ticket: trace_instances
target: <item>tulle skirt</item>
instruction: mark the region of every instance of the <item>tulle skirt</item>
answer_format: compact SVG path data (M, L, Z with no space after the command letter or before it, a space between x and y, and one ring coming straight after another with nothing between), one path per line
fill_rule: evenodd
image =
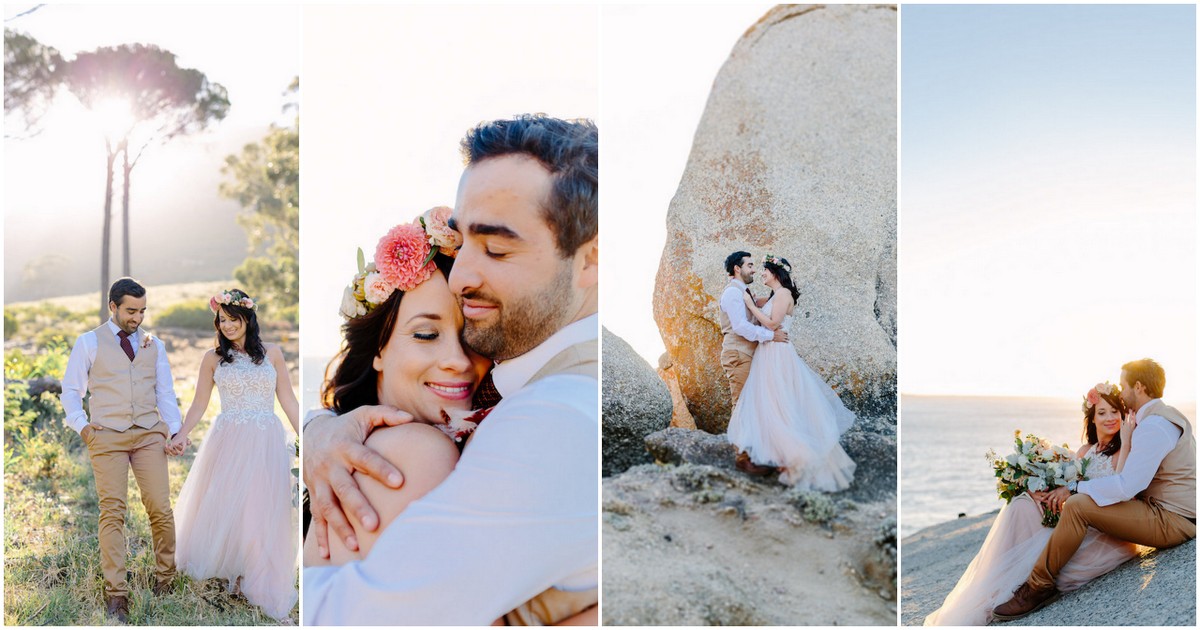
M804 489L834 492L846 489L851 484L856 466L839 444L839 439L852 425L855 418L829 386L802 361L791 344L786 342L761 342L753 357L748 377L733 412L727 431L729 441L748 454L754 464L784 467L779 477L782 483Z
M1024 493L1004 507L996 518L983 545L941 607L925 618L924 625L976 626L989 624L994 607L1008 600L1019 586L1027 580L1050 537L1054 529L1041 526L1042 508ZM1057 588L1063 592L1076 590L1091 580L1110 571L1137 555L1138 546L1089 528L1081 545L1057 577Z
M270 420L235 422L223 414L217 418L201 446L176 502L175 517L177 530L176 557L178 568L195 579L221 578L229 580L231 589L241 577L241 591L248 601L275 619L285 619L297 601L297 551L291 468L292 444L278 418L271 414Z

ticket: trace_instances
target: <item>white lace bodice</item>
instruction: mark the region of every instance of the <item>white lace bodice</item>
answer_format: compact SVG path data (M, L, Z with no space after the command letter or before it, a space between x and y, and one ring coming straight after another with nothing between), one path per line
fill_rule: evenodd
M1095 479L1108 476L1115 474L1114 462L1112 456L1101 455L1096 453L1096 446L1092 445L1084 455L1083 458L1089 458L1090 460L1086 470L1086 477L1089 479Z
M214 373L214 378L220 398L221 412L213 424L213 431L225 425L253 423L259 429L266 429L279 422L274 413L274 405L277 373L269 359L265 357L261 364L254 364L249 355L235 351L233 363L218 363Z

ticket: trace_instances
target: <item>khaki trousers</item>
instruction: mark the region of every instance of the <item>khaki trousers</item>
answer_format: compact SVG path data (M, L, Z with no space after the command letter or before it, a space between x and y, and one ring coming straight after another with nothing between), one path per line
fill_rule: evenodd
M721 354L721 363L729 384L732 404L736 405L743 387L747 379L751 367L752 356L735 349L724 349Z
M132 469L149 519L156 559L156 577L159 582L171 580L175 574L175 526L169 498L169 484L167 458L164 448L167 440L167 426L161 421L149 429L134 426L124 431L103 428L94 430L87 444L92 464L99 502L99 542L106 597L128 596L126 565L126 542L124 528L127 510L128 471Z
M1029 579L1030 585L1038 589L1053 587L1059 572L1075 553L1082 541L1089 526L1113 536L1136 544L1158 548L1169 548L1195 538L1196 524L1182 516L1164 508L1155 502L1138 499L1103 507L1098 506L1090 496L1076 493L1064 503L1058 524L1037 562Z

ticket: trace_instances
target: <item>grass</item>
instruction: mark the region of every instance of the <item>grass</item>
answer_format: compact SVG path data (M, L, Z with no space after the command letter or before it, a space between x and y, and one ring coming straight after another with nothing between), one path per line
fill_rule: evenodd
M4 508L4 625L107 625L114 623L105 616L102 577L98 544L98 499L86 449L75 432L65 426L57 396L49 392L31 398L20 379L48 376L60 379L69 345L38 346L28 337L10 340L14 345L5 355ZM197 581L180 573L174 593L158 598L149 591L154 582L154 558L148 520L135 482L130 474L126 526L130 596L130 625L298 625L298 605L284 621L272 619L242 599L229 596L215 579ZM169 472L172 500L178 496L199 444L183 456L170 459ZM170 357L172 363L198 364L202 346L180 343ZM194 394L195 374L176 373L176 391L187 405ZM216 394L206 414L191 436L198 443L220 409Z

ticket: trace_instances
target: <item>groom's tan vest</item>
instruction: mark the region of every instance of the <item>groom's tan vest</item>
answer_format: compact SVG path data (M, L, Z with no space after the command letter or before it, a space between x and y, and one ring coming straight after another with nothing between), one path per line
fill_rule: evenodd
M137 350L134 361L130 361L106 322L93 331L97 340L96 356L88 375L88 388L91 393L90 406L91 421L113 430L124 431L135 425L144 428L150 428L159 422L156 399L156 366L158 355L158 347L156 342Z
M1150 484L1139 496L1152 499L1169 510L1188 518L1196 518L1196 450L1194 434L1190 423L1183 414L1159 400L1152 403L1145 416L1156 415L1161 417L1181 428L1182 434L1175 447L1165 457Z
M737 350L749 356L753 356L758 343L745 338L733 331L730 319L718 302L719 325L723 336L722 347L722 351L731 350ZM746 309L747 320L752 319L752 315L748 309Z
M598 380L598 342L594 339L570 346L561 351L553 357L537 372L530 378L529 383L557 374L576 374L590 377Z

